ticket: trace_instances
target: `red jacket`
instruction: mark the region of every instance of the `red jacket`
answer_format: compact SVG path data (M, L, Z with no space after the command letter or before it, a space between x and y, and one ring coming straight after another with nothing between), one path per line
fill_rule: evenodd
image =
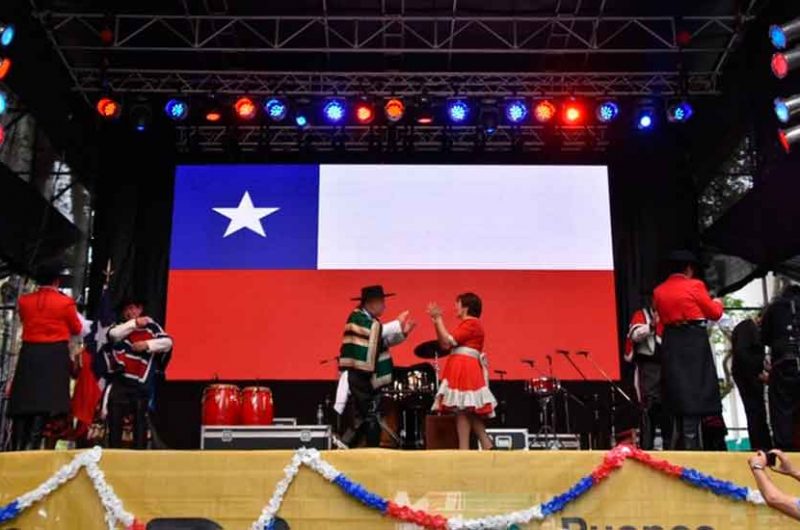
M41 287L38 291L21 296L18 301L19 313L23 328L22 336L23 342L36 343L51 343L68 341L72 335L78 335L82 329L82 325L78 315L74 300L68 296L51 287Z
M655 289L653 297L654 306L659 316L660 321L664 326L686 321L699 320L719 320L723 314L723 305L712 300L703 282L697 279L690 278L683 274L677 273L672 275Z

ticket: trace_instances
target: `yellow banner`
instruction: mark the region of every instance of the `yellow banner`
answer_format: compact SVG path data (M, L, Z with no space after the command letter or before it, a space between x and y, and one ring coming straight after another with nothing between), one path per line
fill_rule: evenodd
M566 490L602 462L603 452L492 452L352 450L323 453L323 457L354 481L378 494L402 504L449 517L479 517L528 508ZM141 452L105 451L99 465L128 510L144 521L159 517L205 517L216 521L227 530L248 530L270 497L293 453L286 451L250 452ZM683 530L796 529L799 524L765 506L755 506L718 497L629 460L620 470L572 504L563 513L527 527L546 530ZM412 530L414 525L393 522L360 504L308 468L303 468L290 488L279 513L294 530ZM0 527L30 530L105 530L102 507L85 471L17 519ZM74 456L74 452L1 453L0 458L0 504L6 504L24 492L35 488ZM658 453L661 458L744 486L755 487L743 453ZM784 490L800 493L800 484L781 476L775 479Z

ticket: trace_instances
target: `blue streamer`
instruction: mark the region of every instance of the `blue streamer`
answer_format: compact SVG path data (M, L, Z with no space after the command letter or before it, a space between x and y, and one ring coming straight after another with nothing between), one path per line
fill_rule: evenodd
M588 475L579 480L575 485L565 492L552 498L541 506L542 514L548 516L561 511L569 504L585 493L595 485L592 475Z
M748 488L726 481L718 479L691 468L684 468L681 474L681 479L697 487L708 490L719 496L723 496L742 501L747 500Z
M367 506L385 513L388 507L388 501L378 495L371 492L361 485L350 480L344 474L340 474L332 481L348 495L356 499Z
M19 515L21 511L17 499L9 504L0 508L0 523L6 522L11 520L15 518Z

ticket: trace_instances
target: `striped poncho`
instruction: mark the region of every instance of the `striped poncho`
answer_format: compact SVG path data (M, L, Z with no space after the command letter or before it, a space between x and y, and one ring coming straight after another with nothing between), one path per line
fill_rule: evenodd
M340 354L339 365L341 369L353 369L372 373L372 384L375 389L390 383L392 379L393 361L388 348L393 345L398 344L405 339L400 322L396 320L385 324L374 318L365 310L361 308L357 308L350 314L345 327Z

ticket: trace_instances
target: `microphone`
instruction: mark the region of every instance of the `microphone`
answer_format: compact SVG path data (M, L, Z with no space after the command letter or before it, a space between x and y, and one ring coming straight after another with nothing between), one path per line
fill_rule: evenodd
M324 365L330 363L330 362L334 362L339 360L339 356L337 356L332 358L326 359L324 359L319 362L320 365Z
M521 359L521 361L520 362L529 366L532 367L535 365L535 361L532 359Z
M507 371L505 370L501 370L497 369L499 370L494 370L494 373L502 376L507 374Z
M577 351L576 354L580 356L588 357L589 353L589 351L585 350L580 350L582 351Z
M568 356L570 355L570 351L566 350L557 349L556 352L557 353L561 355Z

